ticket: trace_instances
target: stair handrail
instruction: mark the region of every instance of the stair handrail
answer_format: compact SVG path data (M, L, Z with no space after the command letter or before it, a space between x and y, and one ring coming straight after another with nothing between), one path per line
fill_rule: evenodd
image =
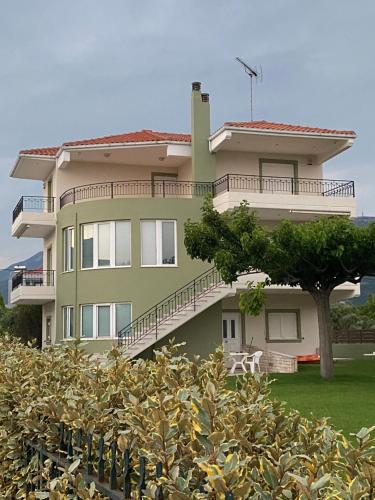
M212 267L170 294L136 318L118 332L118 345L128 347L138 342L146 335L155 331L155 340L158 341L158 327L164 322L171 318L178 312L186 308L187 306L192 305L195 312L197 299L224 283L219 272L216 267ZM259 273L259 270L254 269L237 275L240 276Z
M198 297L208 292L223 282L219 271L214 267L212 267L170 294L132 321L118 332L118 344L128 346L136 343L147 334L154 331L156 341L158 338L158 326L178 312L185 308L191 304L194 310L196 309L196 301Z

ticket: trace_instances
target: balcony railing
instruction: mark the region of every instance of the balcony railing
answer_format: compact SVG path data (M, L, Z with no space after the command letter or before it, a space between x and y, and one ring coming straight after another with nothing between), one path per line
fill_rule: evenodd
M263 176L232 174L227 174L214 182L214 197L226 191L232 191L262 193L271 194L296 194L319 196L348 197L355 197L354 185L354 181L305 178Z
M64 192L60 198L60 209L66 205L94 199L106 198L141 197L180 198L203 197L208 194L215 197L226 191L232 191L279 194L298 194L319 196L342 197L355 197L354 181L286 177L228 174L213 182L170 181L166 180L159 181L145 180L119 181L89 184L75 187Z
M22 196L13 211L13 223L22 212L28 211L29 212L40 212L49 213L54 212L54 197L30 196Z
M50 286L54 286L54 278L55 270L22 270L24 269L15 271L12 277L12 290L14 290L20 286L35 287Z
M201 197L209 194L213 194L213 184L209 182L172 181L166 180L157 181L139 180L134 180L130 181L119 181L91 184L75 187L64 192L60 198L60 208L68 204L99 198L145 197L172 198L178 197L179 198Z

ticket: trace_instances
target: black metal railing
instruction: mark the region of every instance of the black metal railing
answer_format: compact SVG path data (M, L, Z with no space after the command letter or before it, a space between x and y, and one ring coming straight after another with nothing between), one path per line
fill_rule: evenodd
M121 330L118 335L120 345L129 346L136 343L143 338L146 334L153 333L156 341L158 338L158 331L161 325L168 319L172 318L175 314L191 305L195 310L198 299L222 283L221 277L219 271L215 268L211 268L171 294L148 310Z
M73 498L77 484L74 479L79 473L87 485L94 483L96 491L112 500L143 498L148 479L157 483L152 499L159 500L169 498L163 490L163 476L167 477L169 473L162 461L151 463L136 449L120 449L116 441L106 442L103 435L83 432L81 429L71 428L62 423L49 426L50 441L48 445L41 441L24 440L21 460L29 468L28 477L23 492L27 499L31 492L40 490L45 491L51 480L61 477L69 468L72 463L77 463L72 480L68 478L66 490L60 493L70 494L68 498ZM204 474L199 483L191 485L190 494L195 489L203 490L208 478ZM225 495L225 500L234 500L234 494L228 490ZM180 471L182 478L182 473L187 474L187 471Z
M214 182L213 195L216 196L226 191L232 191L279 194L298 194L320 196L351 197L355 197L354 185L354 181L305 178L247 175L233 174L227 174Z
M13 223L17 218L21 212L29 211L30 212L54 212L54 197L30 196L22 196L15 207L13 211Z
M55 270L29 270L21 269L13 271L12 280L12 291L20 286L27 286L31 287L40 286L54 286L54 280Z
M188 198L195 197L203 197L210 193L214 197L226 191L237 191L263 193L273 193L296 194L323 196L350 197L355 197L354 181L287 177L228 174L212 182L193 182L189 181L165 180L156 181L148 180L116 181L83 185L72 188L63 193L60 198L60 209L68 204L72 204L93 199L107 198L136 197Z
M60 198L60 208L68 204L99 198L136 197L156 197L167 198L202 197L208 194L213 194L213 184L210 182L193 182L189 181L165 180L156 181L150 180L132 180L130 181L117 181L101 183L97 183L74 187L63 193Z

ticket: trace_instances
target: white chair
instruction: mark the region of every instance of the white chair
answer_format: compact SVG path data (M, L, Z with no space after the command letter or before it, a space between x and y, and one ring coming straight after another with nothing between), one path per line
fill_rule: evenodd
M263 351L256 351L256 352L252 354L247 356L246 360L244 362L245 366L246 364L250 365L251 374L255 372L256 367L258 368L258 372L260 372L260 359L263 355Z

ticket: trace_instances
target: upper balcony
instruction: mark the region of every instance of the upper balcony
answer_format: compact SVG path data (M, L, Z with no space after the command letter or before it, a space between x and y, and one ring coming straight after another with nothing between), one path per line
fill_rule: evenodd
M55 200L53 197L31 196L22 196L13 211L11 235L17 237L31 237L44 238L55 228Z
M60 196L60 209L66 205L106 198L106 199L123 198L182 198L203 197L208 194L214 195L214 185L210 182L198 182L171 180L132 180L128 181L119 181L91 184L75 187L68 190Z
M203 197L208 194L213 196L215 208L220 212L232 209L240 204L244 200L248 201L250 207L258 212L262 220L277 220L285 218L299 220L307 220L316 216L327 215L348 215L353 216L355 212L354 181L309 178L277 177L234 174L228 174L213 182L198 182L171 180L143 180L121 181L91 184L75 187L63 193L60 199L60 209L66 205L100 199L129 198L182 198Z
M227 174L214 182L214 207L220 212L232 209L237 206L244 200L248 202L250 207L258 212L262 220L277 220L285 218L299 220L306 220L324 215L355 215L355 193L353 181L287 177L245 175L235 174Z
M51 270L29 270L21 269L14 272L11 281L10 303L14 305L23 304L43 304L55 300L56 293L55 290L55 271Z

